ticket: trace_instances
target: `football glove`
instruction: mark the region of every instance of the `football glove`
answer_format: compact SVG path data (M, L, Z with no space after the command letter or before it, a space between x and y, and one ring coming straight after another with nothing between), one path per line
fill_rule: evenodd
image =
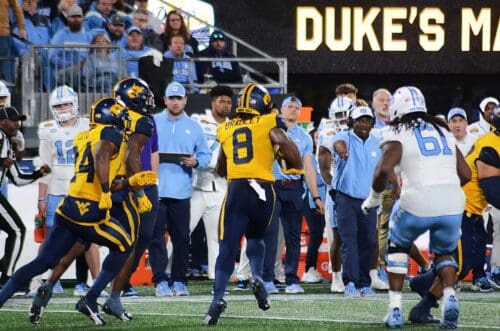
M292 168L286 169L281 168L282 172L287 175L302 175L304 174L304 170Z
M98 207L100 210L107 210L111 209L112 205L111 192L109 191L107 192L103 192L101 193L101 197L99 202Z
M365 200L363 202L361 206L362 212L366 215L367 215L380 205L380 193L374 191L371 187L369 197Z
M138 208L139 213L141 214L149 212L152 210L152 204L151 202L146 195L145 195L143 190L140 191L136 193Z
M129 186L138 186L153 185L157 183L157 173L153 171L140 171L128 178L128 182Z

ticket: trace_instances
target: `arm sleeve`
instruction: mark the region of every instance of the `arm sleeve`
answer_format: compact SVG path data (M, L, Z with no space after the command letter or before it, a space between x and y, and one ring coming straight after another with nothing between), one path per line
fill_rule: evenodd
M122 139L122 135L121 134L118 130L113 127L110 126L103 129L101 133L101 140L105 140L109 141L113 143L119 148L121 144Z
M152 120L151 118L147 116L143 116L143 117L139 119L136 125L135 132L136 133L142 134L148 137L151 137L153 129L153 125Z
M479 155L478 160L482 161L483 162L492 167L499 168L500 170L500 158L498 152L492 147L483 147L480 152Z
M27 185L33 182L39 178L41 177L40 173L36 171L30 174L26 174L21 172L16 162L8 169L7 174L7 176L12 183L17 186L22 186Z
M197 169L199 170L203 169L207 167L210 161L212 156L212 152L208 144L204 133L202 128L198 123L194 123L197 127L197 140L195 146L195 156L198 162L198 166Z

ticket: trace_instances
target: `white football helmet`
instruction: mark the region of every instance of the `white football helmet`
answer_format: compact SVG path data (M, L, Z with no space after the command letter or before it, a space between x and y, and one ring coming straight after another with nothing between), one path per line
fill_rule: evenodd
M329 107L329 118L333 120L335 124L337 132L344 131L348 129L347 125L349 114L352 110L356 108L355 104L350 98L343 96L337 96L331 103Z
M54 119L57 121L63 122L79 116L78 94L71 88L65 85L57 87L51 92L49 102L49 107L52 113ZM62 104L68 104L68 103L72 104L72 107L66 111L62 112L61 111L57 111L55 107Z
M0 97L6 97L5 103L4 104L0 104L0 106L4 106L6 107L11 105L11 94L5 82L0 80Z
M426 104L425 103L425 99L422 93L418 88L411 86L405 86L397 89L394 93L391 99L390 112L391 121L406 114L416 112L427 112Z

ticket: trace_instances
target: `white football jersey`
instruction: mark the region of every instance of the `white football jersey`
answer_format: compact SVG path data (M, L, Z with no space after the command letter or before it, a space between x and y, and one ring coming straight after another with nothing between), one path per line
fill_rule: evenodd
M380 146L392 141L399 141L402 145L402 156L399 165L401 172L402 187L401 194L401 208L416 216L423 217L431 217L460 214L464 211L465 198L456 169L457 165L456 156L456 140L452 134L445 129L441 130L443 136L431 125L427 125L414 129L401 128L400 133L392 130L384 130Z
M318 127L318 149L316 152L316 158L317 158L319 147L321 146L328 149L332 156L332 164L330 169L330 173L333 179L335 167L333 163L334 159L333 139L336 134L340 132L340 130L336 124L335 125L335 120L327 118L322 118ZM328 188L330 186L327 184Z
M484 118L481 113L479 120L467 126L467 133L471 135L476 139L490 132L491 127L490 125Z
M467 133L463 140L457 140L457 146L459 150L460 150L464 157L468 154L477 138L477 137L474 136L468 133Z
M193 187L203 191L226 191L226 180L218 175L215 170L220 148L220 144L216 139L216 135L218 124L212 116L211 110L206 109L204 114L194 114L190 117L197 122L203 129L208 145L212 151L212 157L208 166L204 169L199 171L195 169L193 173Z
M78 132L89 129L89 119L80 116L73 127L62 127L56 120L51 120L40 123L38 128L39 146L39 160L41 164L48 164L51 168L51 173L47 176L41 178L40 182L48 184L48 194L57 195L65 195L68 193L69 183L74 174L74 153L72 147L74 138Z

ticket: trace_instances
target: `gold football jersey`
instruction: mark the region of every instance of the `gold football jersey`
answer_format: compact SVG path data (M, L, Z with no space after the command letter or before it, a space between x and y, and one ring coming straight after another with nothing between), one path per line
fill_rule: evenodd
M487 205L487 202L479 183L478 174L476 163L477 160L483 147L493 147L500 155L500 137L493 132L490 132L479 138L475 143L470 153L466 156L466 160L471 170L472 174L471 179L463 188L466 198L465 210L474 214L481 215L484 209Z
M119 150L113 157L110 162L109 177L109 184L115 178L122 164L121 160L124 158L125 150L125 145L122 141L122 134L112 126L108 125L99 125L94 128L89 130L80 132L74 139L73 143L73 147L75 154L75 162L74 175L70 183L69 192L70 197L81 198L96 201L100 201L101 191L101 185L95 173L95 165L94 165L96 146L102 140L106 140L110 141L118 146Z
M216 139L220 142L227 159L227 179L248 178L254 178L271 181L274 181L274 176L272 171L274 158L274 151L272 142L269 135L271 129L278 126L277 114L266 114L268 115L257 116L244 120L236 118L218 126Z

